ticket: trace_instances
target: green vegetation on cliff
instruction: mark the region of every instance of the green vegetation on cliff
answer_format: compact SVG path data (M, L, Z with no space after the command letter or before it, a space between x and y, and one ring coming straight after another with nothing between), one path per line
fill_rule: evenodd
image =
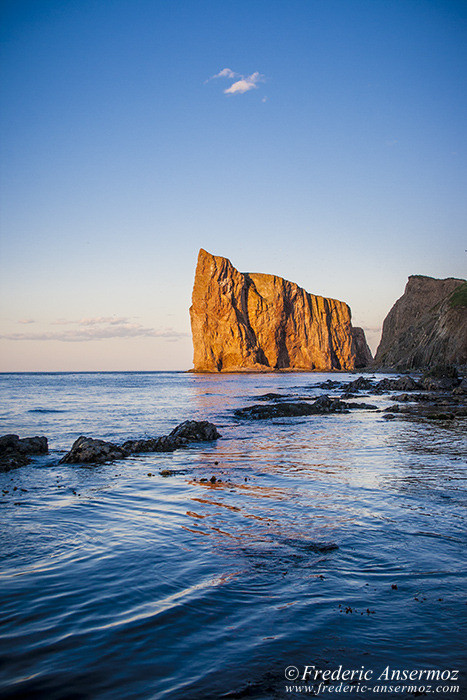
M449 301L449 305L452 307L463 307L467 306L467 281L465 283L459 286L451 295Z

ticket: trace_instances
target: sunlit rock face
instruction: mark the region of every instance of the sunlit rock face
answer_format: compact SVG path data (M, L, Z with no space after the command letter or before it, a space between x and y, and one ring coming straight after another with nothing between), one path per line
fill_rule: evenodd
M384 321L381 341L376 353L375 362L377 366L405 369L427 367L437 364L467 364L467 284L465 280L453 278L439 279L418 275L409 277L403 296L397 300Z
M194 350L194 370L200 372L352 369L361 365L362 359L357 356L357 344L354 337L349 306L343 302L310 294L294 283L273 275L253 273L239 273L227 258L212 255L201 248L199 253L190 312Z

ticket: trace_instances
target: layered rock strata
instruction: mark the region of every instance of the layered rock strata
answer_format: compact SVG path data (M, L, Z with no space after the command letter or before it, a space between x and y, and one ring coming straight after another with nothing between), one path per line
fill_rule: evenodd
M432 366L439 363L463 365L467 364L467 281L455 278L439 279L419 275L409 277L403 296L395 303L384 321L381 341L375 356L375 365L381 367L390 367L396 369L414 369Z
M274 275L254 273L240 273L227 258L212 255L201 248L199 253L190 311L194 350L194 371L200 372L353 369L357 366L364 366L368 363L367 348L363 330L352 328L350 307L344 302L310 294L294 283Z

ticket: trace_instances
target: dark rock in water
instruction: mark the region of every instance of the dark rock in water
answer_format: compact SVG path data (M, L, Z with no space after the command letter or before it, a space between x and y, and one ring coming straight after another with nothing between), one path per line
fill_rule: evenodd
M423 417L434 420L451 420L455 417L453 413L428 413L428 412L423 414Z
M287 398L286 395L282 394L274 393L266 393L266 394L258 396L252 397L253 399L265 401L275 400L279 400Z
M336 543L332 542L322 542L296 538L281 538L281 543L289 546L310 551L317 553L324 553L337 550L339 547Z
M18 450L19 436L11 434L8 434L0 437L0 455L5 453L8 450Z
M376 383L372 379L361 376L355 380L342 386L343 392L343 396L348 397L357 391L364 391L373 394L383 394L392 391L415 391L423 388L423 385L409 376L405 376L395 379L385 378Z
M215 425L207 421L186 421L176 427L169 435L156 438L129 440L120 446L107 442L82 436L76 440L71 449L62 459L60 463L102 463L125 458L132 454L147 452L171 452L192 442L201 441L211 441L221 437Z
M215 425L207 421L186 421L178 426L167 436L157 438L126 441L123 445L123 449L129 453L152 452L169 452L184 446L191 442L204 441L211 441L221 437Z
M7 451L16 451L22 454L35 455L48 453L48 441L46 437L42 436L38 436L20 439L19 436L10 434L0 437L0 454L3 454Z
M388 412L383 415L383 419L387 420L391 420L395 419L396 415L395 417L394 413Z
M414 391L422 389L423 385L418 381L409 376L404 376L394 381L391 390L404 391Z
M92 463L99 464L119 459L123 459L127 457L128 453L120 447L112 443L101 440L80 436L73 444L71 449L60 461L60 463Z
M348 403L347 406L350 409L371 410L378 410L376 406L372 404L368 404L363 402L355 402L351 403Z
M342 385L342 382L337 381L328 379L329 380L327 380L316 385L312 385L311 388L319 387L320 388L327 389L331 389L339 387Z
M328 395L322 395L315 400L309 407L313 409L313 413L323 414L341 412L348 411L349 405L343 402L338 399L329 397Z
M367 391L371 389L375 386L374 382L370 379L361 376L344 386L345 392L348 393L362 390Z
M383 393L386 391L415 391L423 388L421 384L409 376L404 376L397 379L384 379L377 383L375 389L377 393Z
M28 455L48 454L48 442L46 437L38 436L20 439L18 435L9 434L4 436L0 437L0 471L8 471L11 469L27 465L31 462Z
M323 395L315 399L314 403L296 402L277 402L267 405L254 404L256 405L234 410L234 415L239 418L244 418L260 420L263 419L283 417L296 417L301 416L340 413L347 413L351 409L355 409L376 410L376 406L364 403L347 403L336 398L332 398L327 395Z
M28 465L31 461L26 455L16 452L9 453L3 454L0 457L0 472L6 472L16 468Z
M260 405L256 404L252 406L234 410L235 416L240 418L259 419L257 420L277 417L300 416L308 415L312 414L311 405L304 403L282 402L271 405Z
M318 552L323 553L336 550L339 549L338 545L335 543L314 543L314 545L310 545L310 549L311 548Z
M460 384L460 380L456 378L446 377L432 377L428 376L423 379L423 386L426 390L433 391L447 391L455 389Z
M293 417L320 414L339 413L348 411L348 405L338 399L333 399L326 395L318 397L312 404L301 402L279 402L269 405L256 405L235 410L234 415L240 418L258 419L264 419L280 417Z
M212 441L221 437L215 425L207 421L185 421L179 425L170 433L168 437L177 438L182 438L189 442L200 441Z
M170 438L170 436L162 436L157 438L143 439L129 440L122 444L122 449L126 452L130 454L148 452L171 452L185 444L186 444L186 440L179 438Z

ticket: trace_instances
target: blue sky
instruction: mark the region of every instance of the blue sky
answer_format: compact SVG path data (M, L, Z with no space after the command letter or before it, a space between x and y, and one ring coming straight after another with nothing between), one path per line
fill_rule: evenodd
M309 291L348 301L356 325L364 326L374 349L384 316L403 290L409 274L466 277L467 2L426 0L254 0L242 1L72 0L68 1L2 2L1 147L1 310L0 349L2 370L118 370L185 369L191 367L192 353L188 311L198 248L228 257L242 271L271 272L295 281Z

